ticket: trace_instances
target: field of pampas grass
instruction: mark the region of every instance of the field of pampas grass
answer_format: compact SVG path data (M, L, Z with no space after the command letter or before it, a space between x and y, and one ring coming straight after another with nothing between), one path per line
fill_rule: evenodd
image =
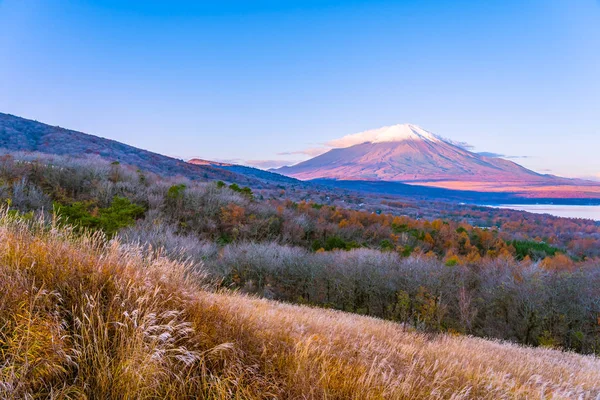
M228 399L543 399L600 399L600 359L548 349L536 349L460 336L429 336L408 330L395 323L334 311L295 306L228 293L213 293L202 286L203 277L196 268L161 257L160 252L149 253L92 235L76 235L68 229L12 219L4 213L0 217L0 399L184 399L189 398Z

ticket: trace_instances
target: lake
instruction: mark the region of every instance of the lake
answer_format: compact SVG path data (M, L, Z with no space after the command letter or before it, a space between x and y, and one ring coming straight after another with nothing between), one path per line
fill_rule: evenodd
M539 214L549 214L560 217L573 218L582 218L600 221L600 206L561 205L502 205L493 207L524 211Z

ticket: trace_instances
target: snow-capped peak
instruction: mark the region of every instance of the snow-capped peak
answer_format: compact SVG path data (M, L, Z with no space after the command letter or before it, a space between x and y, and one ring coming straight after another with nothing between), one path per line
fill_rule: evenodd
M344 148L368 142L373 143L398 142L408 140L423 140L433 142L439 142L440 138L434 134L423 129L415 125L409 124L400 124L396 125L379 128L345 136L339 139L333 140L327 144L337 148Z

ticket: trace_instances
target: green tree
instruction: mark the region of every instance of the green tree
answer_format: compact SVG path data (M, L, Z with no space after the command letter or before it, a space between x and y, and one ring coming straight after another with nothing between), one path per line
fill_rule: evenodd
M132 203L127 198L115 196L112 201L110 206L105 208L96 208L92 202L76 202L69 205L65 205L58 203L54 204L56 214L63 218L63 222L73 225L79 229L100 230L110 237L114 236L119 230L135 223L135 220L143 216L145 212L145 208L139 205Z

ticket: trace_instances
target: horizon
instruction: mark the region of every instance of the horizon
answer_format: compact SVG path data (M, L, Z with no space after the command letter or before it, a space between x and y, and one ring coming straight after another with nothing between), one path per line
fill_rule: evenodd
M205 158L200 156L184 157L173 155L166 156L188 162L193 161L204 161L217 164L221 163L225 164L246 166L266 171L275 172L280 168L293 166L317 157L330 151L336 149L341 149L353 146L359 143L354 141L353 137L368 134L372 132L397 127L412 127L425 130L418 125L407 123L381 127L352 134L327 142L322 143L321 147L308 149L316 151L312 154L306 153L308 158L288 164L278 164L273 166L267 165L260 165L260 163L248 163L243 160L229 159L217 159ZM451 144L475 154L490 158L502 158L521 166L523 165L513 159L517 158L494 153L486 152L474 152L470 144L462 142L456 142L451 139L432 133L436 138L445 142ZM590 176L592 177L578 176L573 177L567 176L563 176L570 179L580 179L592 181L600 181L600 176ZM107 139L114 140L106 137L99 136L89 132L83 132L59 125L55 125L56 127L89 135ZM54 126L45 122L8 113L3 114L52 126ZM146 148L134 145L123 140L121 143L144 150L152 151L159 154L163 153ZM544 175L561 177L561 176L547 172L541 172L530 169L534 172ZM376 141L366 140L360 143L377 143ZM386 140L385 141L394 142L397 140ZM348 139L350 142L344 144Z
M435 0L425 5L416 2L366 1L255 2L251 5L233 1L196 4L185 0L165 5L155 2L90 1L83 3L8 0L0 3L0 50L11 55L0 67L0 111L107 138L182 159L200 158L266 168L304 161L343 136L400 123L412 123L442 137L469 145L472 151L500 155L539 173L594 179L600 178L600 162L594 154L600 143L600 124L596 115L600 105L600 52L600 2L579 0L568 4L559 1L497 2L451 6Z
M194 157L184 158L176 156L167 156L172 158L187 162L197 161L206 162L209 164L215 164L238 165L251 167L270 172L277 172L278 169L285 167L291 167L326 153L335 149L342 149L365 143L397 142L402 140L395 140L391 138L384 139L366 140L360 142L356 142L356 137L367 135L371 135L375 132L397 127L404 127L415 128L422 131L427 134L431 133L416 125L415 124L397 124L392 126L388 126L348 135L329 142L323 143L323 148L315 148L318 152L306 159L290 164L273 167L248 164L243 162L243 160L222 160L199 157ZM434 134L434 138L471 152L470 146L467 143L455 142L448 138ZM474 154L490 158L503 158L516 164L522 165L510 159L513 157L507 157L493 153L483 152L475 152ZM114 139L106 138L87 132L82 132L58 125L56 127L101 138L113 140ZM7 113L3 114L23 119L50 126L53 126L44 122ZM582 179L592 181L600 181L600 177L566 177L570 179ZM126 142L118 142L130 146L145 150L152 151L151 149L135 146ZM560 176L548 173L539 172L531 170L542 175L561 177Z

